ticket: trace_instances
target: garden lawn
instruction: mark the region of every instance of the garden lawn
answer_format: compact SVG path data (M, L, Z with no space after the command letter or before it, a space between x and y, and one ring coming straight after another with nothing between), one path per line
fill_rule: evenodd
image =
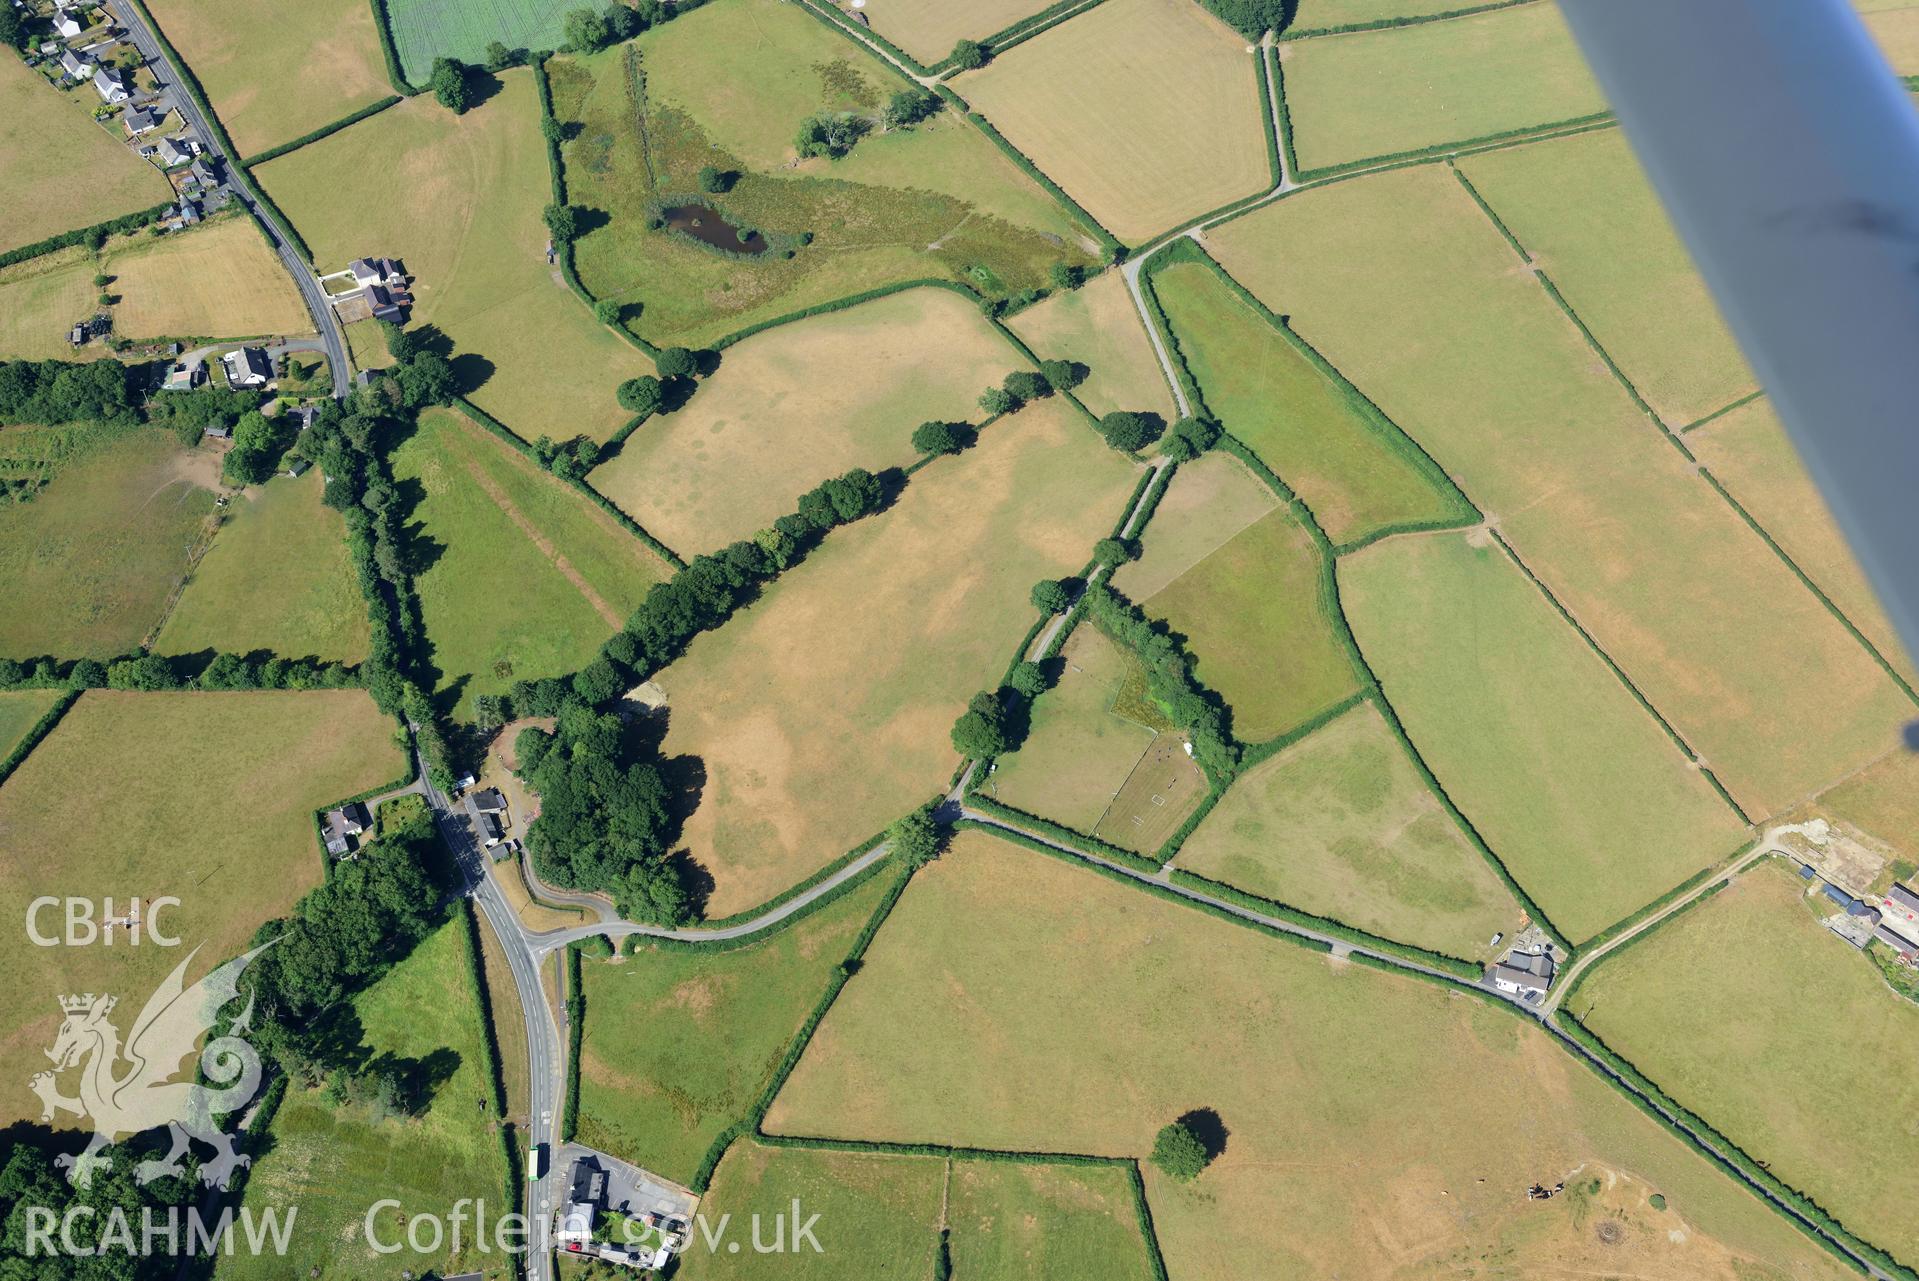
M209 452L183 450L172 435L143 426L122 429L10 427L0 430L0 468L13 475L49 469L53 477L31 502L0 505L0 594L17 604L0 619L0 655L112 658L136 649L162 620L170 597L210 532L219 459Z
M265 17L255 0L151 0L151 12L198 79L241 155L250 155L311 132L391 94L373 6L363 0L301 0L300 4L279 6Z
M126 147L117 124L110 130L93 122L90 111L99 104L98 95L86 84L64 93L16 57L0 58L0 117L9 123L0 140L0 171L7 179L0 187L0 251L23 247L44 238L156 206L170 198L172 188L160 172Z
M83 246L73 246L0 269L0 359L36 360L97 358L108 354L98 346L78 354L66 338L73 324L99 312L98 296L103 291L92 283L99 271L92 252Z
M1331 541L1341 545L1395 528L1471 519L1471 509L1444 475L1349 385L1319 367L1277 318L1259 311L1209 264L1182 260L1155 273L1150 284L1171 324L1178 351L1200 388L1207 410L1304 500Z
M0 693L0 759L5 759L62 696L62 692L54 690L32 690L26 691Z
M867 0L863 14L874 30L926 65L941 62L961 39L983 40L1049 7L1048 0L971 0L967 4L930 3L926 0Z
M1026 362L967 298L945 290L920 288L768 331L728 349L722 365L682 410L649 419L589 481L654 535L685 556L718 549L793 511L800 493L857 465L877 471L914 462L911 434L922 421L979 422L978 394Z
M945 787L956 760L947 732L974 692L995 686L1023 629L1032 621L1031 583L1077 570L1121 513L1138 474L1069 408L1045 400L995 424L972 450L918 471L892 508L828 534L822 545L722 629L696 638L685 656L657 676L671 707L663 755L695 757L704 767L704 790L685 827L683 842L717 882L706 911L717 918L755 906L797 883Z
M1725 414L1685 438L1704 465L1882 655L1912 683L1919 681L1912 661L1818 489L1813 484L1769 401L1763 398Z
M1042 359L1066 359L1086 366L1089 376L1073 392L1096 416L1117 410L1157 412L1170 421L1178 415L1175 404L1143 323L1119 270L1108 270L1076 290L1061 291L1006 321L1009 327Z
M271 1147L256 1160L247 1176L243 1203L257 1208L298 1205L300 1213L285 1256L237 1252L219 1262L219 1278L358 1277L390 1267L430 1268L444 1275L489 1266L496 1258L475 1251L470 1221L460 1250L378 1252L366 1237L371 1206L389 1197L401 1206L382 1208L371 1225L382 1243L405 1242L409 1217L423 1213L445 1220L464 1197L496 1204L508 1188L495 1126L481 1012L470 998L463 923L456 918L424 939L412 954L350 1002L372 1056L392 1055L431 1082L431 1103L419 1117L379 1117L369 1103L332 1103L325 1089L290 1088L270 1128Z
M1784 808L1880 754L1909 706L1873 660L1646 418L1444 165L1423 165L1343 182L1281 202L1208 235L1225 268L1291 323L1439 462L1741 802L1755 816Z
M504 692L514 681L570 674L596 657L601 644L621 626L651 585L668 577L671 569L641 542L583 496L463 416L448 410L424 414L417 432L394 451L391 464L403 495L419 500L410 517L419 524L423 568L414 579L441 691L466 715L478 694Z
M562 441L582 433L603 441L632 418L613 398L620 381L653 370L649 359L597 320L546 261L547 231L541 217L552 192L532 71L503 73L499 93L477 109L456 117L425 94L255 170L256 176L302 232L322 271L341 271L350 260L375 252L401 260L414 281L413 323L434 325L453 341L455 368L474 402L530 441L544 434Z
M761 940L736 948L665 948L655 943L617 961L586 958L582 961L587 1017L581 1062L580 1141L602 1150L643 1157L648 1168L682 1183L693 1181L714 1141L728 1127L747 1118L792 1040L825 991L832 974L896 877L887 865L842 899Z
M1214 452L1180 468L1144 533L1144 556L1116 572L1114 586L1186 639L1200 683L1217 692L1233 710L1233 734L1245 743L1273 739L1333 706L1357 690L1358 674L1326 611L1325 563L1318 545L1290 509L1232 456Z
M1606 111L1605 102L1555 5L1529 4L1447 21L1287 43L1279 49L1298 165L1305 172L1534 128Z
M1153 1275L1130 1174L1121 1167L984 1161L954 1161L950 1168L946 1220L950 1230L949 1249L955 1276L989 1278L998 1281L1145 1281Z
M1593 1031L1684 1105L1852 1230L1906 1260L1919 1259L1919 1234L1907 1212L1919 1188L1909 1157L1919 1146L1898 1119L1919 1105L1919 1065L1907 1050L1919 1036L1919 1008L1890 989L1872 963L1819 924L1831 904L1820 898L1811 912L1801 901L1807 889L1783 861L1768 860L1712 897L1602 962L1578 987L1568 1007ZM1706 1010L1738 1011L1738 1018L1697 1018Z
M117 916L131 897L178 896L162 922L184 947L111 947L39 948L16 928L7 958L9 979L28 999L8 1003L0 1023L0 1052L21 1063L52 1042L61 1018L54 995L70 991L110 992L135 1009L193 947L199 947L188 981L241 952L261 923L288 912L302 893L321 882L323 858L311 811L391 781L409 768L393 740L395 728L362 691L215 693L86 692L0 789L0 907L18 925L32 899L46 894L115 898ZM33 1098L24 1090L9 1093L0 1120L25 1119ZM111 803L95 803L104 782L111 787Z
M368 653L370 624L346 542L346 525L340 514L322 504L323 478L315 468L297 479L280 476L232 497L223 512L224 524L212 547L194 569L188 585L159 634L155 648L166 654L188 654L203 650L245 653L265 649L278 655L358 662Z
M1137 244L1210 210L1263 190L1271 184L1265 141L1265 107L1248 41L1188 0L1110 0L1007 51L981 70L960 76L952 85L968 103L1122 242Z
M654 343L702 346L758 325L877 288L930 279L954 280L996 298L1045 286L1057 262L1091 267L1097 246L1070 212L950 108L912 128L872 133L842 158L797 160L794 140L802 122L820 111L877 118L887 99L910 86L897 73L800 7L772 0L716 0L625 45L587 58L559 58L549 65L557 116L577 130L564 149L570 198L607 216L578 243L577 266L590 292L625 306L625 324ZM647 229L652 209L689 200L705 203L735 223L767 232L775 244L756 259L722 254L675 233ZM736 176L723 194L700 194L699 174L707 166Z
M422 87L428 83L435 58L450 57L472 64L484 64L487 45L497 40L510 49L554 51L563 45L565 13L580 6L569 0L386 0L389 25L406 80Z
M1145 1157L1160 1126L1194 1109L1212 1109L1226 1132L1224 1151L1192 1184L1177 1184L1145 1165L1146 1193L1172 1276L1645 1275L1733 1278L1732 1250L1747 1275L1830 1276L1839 1267L1749 1194L1621 1099L1528 1020L1425 982L1331 959L986 835L970 831L918 875L821 1026L765 1122L769 1132ZM1651 1233L1641 1204L1630 1213L1631 1247L1609 1256L1572 1197L1545 1207L1527 1203L1520 1192L1549 1171L1557 1178L1583 1164L1588 1175L1619 1174L1664 1194L1672 1216Z
M249 217L236 213L157 240L143 235L116 239L107 245L98 270L115 278L106 290L121 299L112 309L116 333L137 338L234 338L312 333L312 321L290 276Z
M1756 380L1721 318L1710 294L1620 131L1608 129L1483 153L1460 160L1458 166L1656 412L1673 428L1696 420L1756 389Z
M1489 937L1513 930L1524 913L1479 850L1473 846L1428 787L1376 708L1364 703L1242 775L1178 852L1177 866L1213 880L1384 936L1460 958L1490 960Z
M1357 641L1416 747L1444 788L1511 873L1571 942L1582 942L1733 851L1745 827L1655 721L1503 551L1479 532L1388 540L1340 561L1339 577L1343 605Z

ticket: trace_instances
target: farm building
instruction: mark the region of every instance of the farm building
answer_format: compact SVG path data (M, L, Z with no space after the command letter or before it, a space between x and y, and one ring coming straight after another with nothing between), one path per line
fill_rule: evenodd
M1887 924L1882 922L1875 930L1873 937L1878 941L1886 944L1902 956L1910 956L1919 952L1919 943L1906 938L1894 930Z
M1869 926L1876 926L1880 920L1880 913L1859 899L1848 894L1837 886L1827 883L1821 888L1825 896L1845 910L1847 915L1866 921Z
M1491 975L1495 987L1501 991L1524 997L1529 997L1544 993L1550 986L1554 972L1554 965L1550 955L1514 953L1493 967Z
M241 347L221 357L222 364L226 370L229 384L234 387L250 388L264 385L271 377L271 366L263 349L251 347Z
M104 103L114 105L127 101L131 96L131 85L124 73L112 68L100 68L92 76L93 84Z

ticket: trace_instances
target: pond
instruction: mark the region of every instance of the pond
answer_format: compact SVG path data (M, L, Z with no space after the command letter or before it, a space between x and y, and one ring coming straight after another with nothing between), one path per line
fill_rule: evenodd
M664 208L661 215L669 229L692 237L704 243L728 252L753 256L765 253L769 247L765 237L755 230L742 237L738 229L716 210L701 204L684 204Z

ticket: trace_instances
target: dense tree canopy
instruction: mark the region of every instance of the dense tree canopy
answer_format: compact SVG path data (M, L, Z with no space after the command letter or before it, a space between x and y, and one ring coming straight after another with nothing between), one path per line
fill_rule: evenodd
M961 755L974 760L987 760L1002 754L1009 746L1003 710L996 695L990 692L981 692L973 697L966 712L959 717L951 731L951 743Z
M849 153L855 144L871 130L872 122L866 117L851 113L821 113L810 117L802 123L794 143L800 157L827 157L836 159Z
M957 452L964 447L970 436L970 432L964 425L938 421L926 421L915 429L911 438L912 447L921 454L937 455Z
M83 363L60 361L0 361L0 424L25 423L52 425L83 421L96 421L118 425L132 425L140 418L129 384L130 368L111 358Z
M964 70L976 69L984 65L987 60L986 49L978 40L962 39L957 42L949 58L957 68Z
M1154 416L1130 411L1113 411L1099 419L1099 432L1111 447L1122 452L1133 452L1152 442L1159 433L1158 421Z
M1162 1172L1179 1181L1190 1181L1203 1171L1209 1159L1205 1145L1196 1132L1183 1121L1175 1121L1162 1128L1157 1135L1150 1159Z
M428 86L440 104L457 114L462 114L472 105L473 93L468 67L458 60L442 57L435 59Z

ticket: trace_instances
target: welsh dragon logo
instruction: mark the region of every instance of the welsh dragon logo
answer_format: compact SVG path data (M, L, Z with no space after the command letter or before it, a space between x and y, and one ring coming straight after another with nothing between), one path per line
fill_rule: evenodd
M88 1188L96 1170L111 1169L112 1159L102 1151L118 1140L164 1126L171 1130L172 1146L163 1159L143 1161L134 1170L140 1185L165 1175L182 1175L191 1137L214 1149L216 1156L201 1167L201 1180L225 1190L235 1171L251 1162L213 1119L243 1107L259 1088L262 1067L256 1050L238 1035L247 1029L252 1011L251 999L227 1034L210 1040L199 1053L200 1068L211 1085L173 1078L216 1021L220 1009L237 998L239 976L267 944L222 965L189 988L183 977L198 948L179 964L150 997L123 1042L110 1017L118 998L90 993L59 998L65 1016L53 1046L44 1053L55 1067L32 1076L27 1085L41 1099L43 1123L64 1112L91 1119L95 1132L83 1153L56 1158L75 1187ZM59 1078L70 1071L78 1071L78 1096L61 1094Z

